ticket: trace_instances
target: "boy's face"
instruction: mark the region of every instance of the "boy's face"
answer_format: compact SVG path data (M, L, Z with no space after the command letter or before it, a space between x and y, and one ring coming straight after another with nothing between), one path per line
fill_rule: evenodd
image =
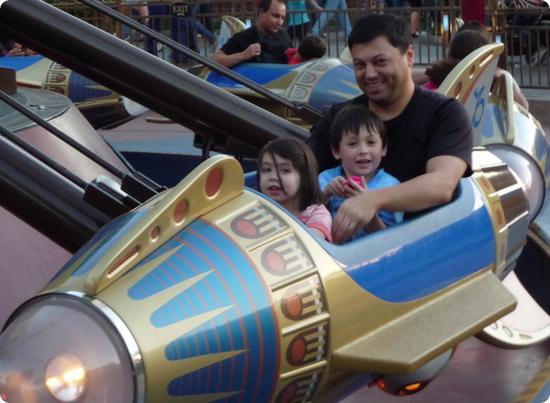
M399 100L405 94L407 87L412 82L411 69L414 59L414 53L411 47L403 54L400 49L393 46L386 37L380 36L367 43L354 44L351 50L354 71L357 83L360 88L368 97L369 101L384 107L391 105Z
M347 176L364 176L367 182L374 176L380 164L382 158L386 153L386 148L382 144L382 140L379 133L373 130L369 130L363 126L358 133L344 132L339 145L339 150L332 149L332 153L336 159L341 160L342 167Z

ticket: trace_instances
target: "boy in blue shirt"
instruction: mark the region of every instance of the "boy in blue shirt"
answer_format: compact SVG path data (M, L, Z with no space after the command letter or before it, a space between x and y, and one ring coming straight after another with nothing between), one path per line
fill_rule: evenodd
M362 105L350 104L338 112L330 128L330 143L331 151L335 159L340 160L341 165L324 171L319 175L319 184L324 193L329 199L330 212L335 216L338 209L345 199L369 190L393 186L399 184L399 180L379 168L381 160L386 154L387 146L387 140L384 123L381 119ZM350 240L356 239L370 233L401 222L403 218L403 212L379 211L367 225L354 234Z

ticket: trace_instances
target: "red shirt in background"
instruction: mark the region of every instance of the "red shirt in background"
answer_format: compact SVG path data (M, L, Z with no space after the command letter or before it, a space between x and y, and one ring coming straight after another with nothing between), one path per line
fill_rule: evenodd
M298 64L302 62L298 60L296 56L297 52L297 48L288 48L287 50L286 48L285 54L287 57L287 63L290 64Z

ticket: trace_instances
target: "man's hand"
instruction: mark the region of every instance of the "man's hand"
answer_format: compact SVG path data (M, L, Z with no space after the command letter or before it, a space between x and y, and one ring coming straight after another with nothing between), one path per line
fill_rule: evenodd
M247 49L245 51L246 56L245 56L247 60L257 57L261 55L261 45L258 43L254 43L250 45L249 45Z
M245 62L261 55L261 45L258 43L253 43L247 47L247 48L240 52L230 54L226 54L219 48L211 57L214 61L226 67L230 68L240 63Z
M367 225L377 213L378 209L374 203L374 199L370 197L369 192L362 191L358 196L349 197L339 208L335 217L332 228L333 242L338 244L346 241L354 235L358 231Z
M7 55L10 56L29 56L36 55L37 53L25 47L18 43L15 43L13 48L8 51Z

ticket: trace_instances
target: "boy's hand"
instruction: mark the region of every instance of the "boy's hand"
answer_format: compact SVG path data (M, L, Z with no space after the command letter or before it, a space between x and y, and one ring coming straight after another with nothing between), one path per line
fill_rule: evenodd
M347 179L344 184L345 193L345 197L350 197L355 196L360 194L366 190L366 184L363 176L352 176Z
M341 176L338 176L333 179L323 190L324 195L328 197L329 197L334 195L342 197L346 197L346 192L345 185L346 179Z

